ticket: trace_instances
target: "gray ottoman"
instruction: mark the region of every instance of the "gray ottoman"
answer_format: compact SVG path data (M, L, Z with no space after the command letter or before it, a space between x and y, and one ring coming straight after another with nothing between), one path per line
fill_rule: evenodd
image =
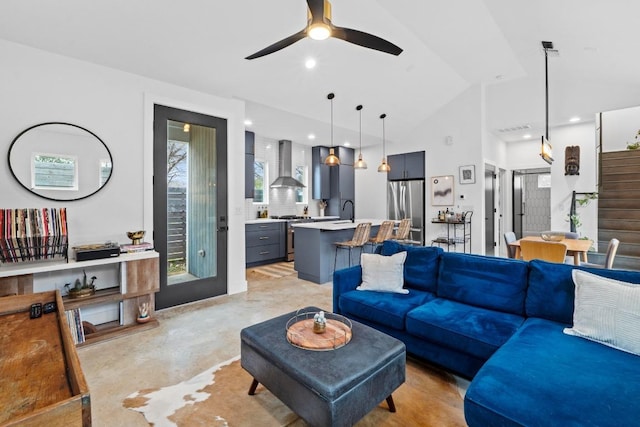
M286 322L297 314L292 312L241 330L241 366L255 378L248 393L253 394L258 383L262 384L311 426L351 426L386 398L390 411L395 412L391 393L405 381L405 366L406 360L405 345L400 341L365 325L353 321L353 337L347 345L331 351L314 351L298 348L290 344L286 337ZM315 307L308 307L300 311L321 311Z

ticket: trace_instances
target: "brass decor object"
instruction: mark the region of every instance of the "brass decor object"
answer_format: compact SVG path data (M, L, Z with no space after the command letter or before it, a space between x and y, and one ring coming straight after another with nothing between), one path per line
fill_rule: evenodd
M145 235L145 231L143 230L138 230L140 231L127 232L127 237L132 240L132 244L134 245L138 245L142 243L142 239Z

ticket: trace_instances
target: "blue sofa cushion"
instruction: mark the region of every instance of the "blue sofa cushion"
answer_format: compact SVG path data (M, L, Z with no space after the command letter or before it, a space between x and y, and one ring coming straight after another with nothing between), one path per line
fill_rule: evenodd
M502 258L475 255L451 253L445 253L441 256L438 282L437 295L443 298L461 302L476 306L524 316L524 304L527 285L528 264L524 261Z
M436 247L419 247L407 245L403 245L395 241L387 240L382 244L381 254L387 256L393 255L399 252L406 251L407 255L404 267L404 273L405 287L436 293L437 284L439 260L439 256L444 252L442 248Z
M341 295L338 302L341 314L348 316L353 315L360 318L398 330L404 330L406 313L415 308L435 298L432 293L412 289L408 294L386 293L371 291L350 291Z
M536 317L563 323L572 324L574 307L575 289L572 277L572 270L576 268L582 270L613 279L627 282L640 284L640 272L634 271L579 267L568 264L552 263L539 260L531 260L529 264L529 284L525 304L527 317Z
M481 368L468 388L465 398L465 417L469 427L486 426L596 426L615 425L624 426L637 425L640 418L640 406L636 403L640 392L640 381L633 380L640 377L640 357L587 340L563 334L565 325L547 320L530 318L507 343L498 350Z
M517 329L525 321L522 316L490 310L448 300L438 298L410 311L407 315L406 326L407 332L411 334L473 356L486 360L515 333Z

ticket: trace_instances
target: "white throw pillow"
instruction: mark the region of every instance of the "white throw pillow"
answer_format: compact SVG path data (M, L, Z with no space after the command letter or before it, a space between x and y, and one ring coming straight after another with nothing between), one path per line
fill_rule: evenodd
M409 290L403 288L404 281L403 270L407 252L403 251L390 256L384 256L376 254L361 254L362 280L362 284L355 289L359 290L364 290L408 294Z
M640 285L607 278L576 269L571 272L575 286L575 305L573 319L573 328L564 328L564 333L589 339L614 348L640 356Z

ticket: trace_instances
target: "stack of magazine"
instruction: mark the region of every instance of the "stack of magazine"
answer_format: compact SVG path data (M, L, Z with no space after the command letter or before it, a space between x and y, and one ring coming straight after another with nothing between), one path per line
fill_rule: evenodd
M120 249L121 253L132 253L148 251L152 251L154 248L152 243L144 242L137 244L126 244L120 245Z
M69 327L74 344L79 344L85 342L85 337L84 330L82 324L82 318L81 313L79 307L74 309L65 311L66 316Z

